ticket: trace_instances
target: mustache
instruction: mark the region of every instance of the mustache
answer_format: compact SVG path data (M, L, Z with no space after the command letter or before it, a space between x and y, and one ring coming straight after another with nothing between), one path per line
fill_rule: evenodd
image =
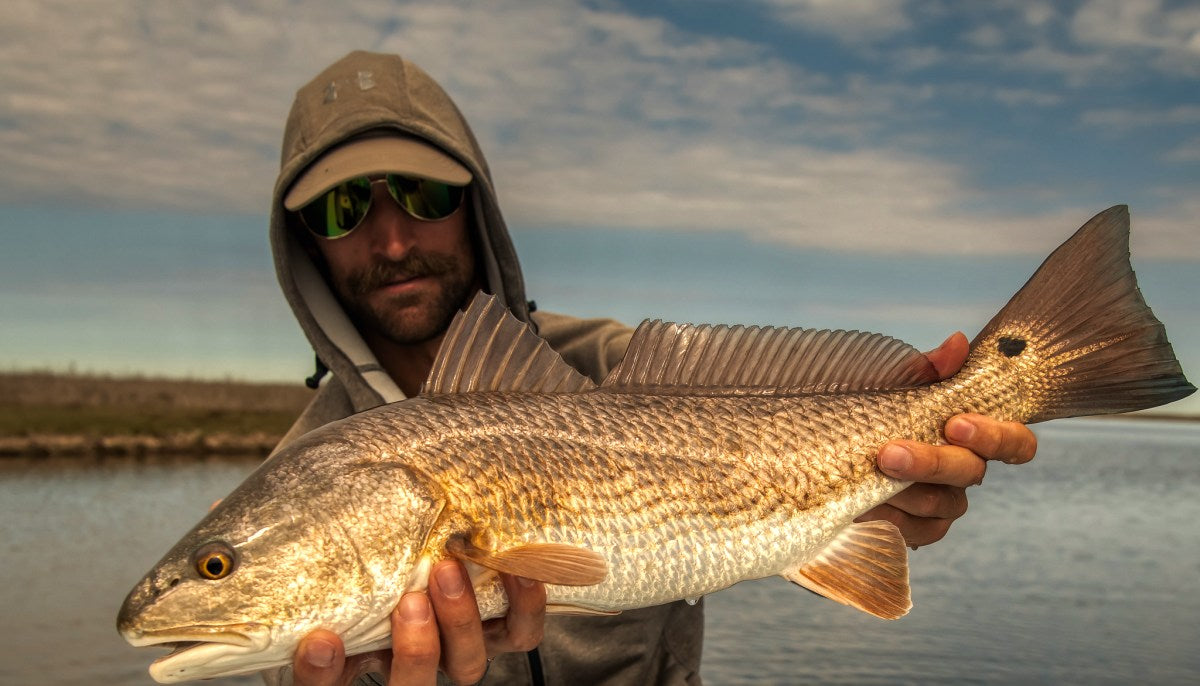
M363 297L380 288L395 282L421 277L440 276L454 272L458 262L453 257L441 254L421 253L412 252L400 260L377 259L367 267L346 276L345 283L346 289L353 296Z

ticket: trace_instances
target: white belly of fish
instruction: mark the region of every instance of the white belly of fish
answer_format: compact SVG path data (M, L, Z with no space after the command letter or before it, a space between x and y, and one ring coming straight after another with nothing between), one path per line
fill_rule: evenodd
M825 549L852 520L910 485L876 473L824 505L795 514L778 512L753 522L733 524L727 519L704 517L684 517L638 535L625 535L614 541L598 533L607 530L600 521L592 531L545 530L529 539L583 546L601 554L608 564L608 576L602 583L590 586L567 586L547 584L547 603L552 612L608 613L701 597L743 581L779 575L788 569L802 566ZM505 615L508 605L502 584L485 569L468 563L473 578L478 578L475 591L483 620Z

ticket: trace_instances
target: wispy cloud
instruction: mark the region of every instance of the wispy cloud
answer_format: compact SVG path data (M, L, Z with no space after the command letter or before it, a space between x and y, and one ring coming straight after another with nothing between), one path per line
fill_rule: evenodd
M1200 136L1196 136L1183 141L1168 151L1164 156L1165 161L1177 163L1196 163L1200 162Z
M851 44L891 35L908 29L912 26L905 0L861 0L854 2L844 2L837 0L759 0L781 21L798 28L827 32Z
M1114 46L1149 51L1156 54L1150 63L1163 70L1182 70L1191 75L1200 74L1200 7L1191 2L1165 2L1161 0L1087 0L1074 15L1070 24L1071 34L1081 45Z
M1081 120L1085 125L1117 130L1165 126L1193 126L1200 125L1200 105L1187 105L1165 108L1153 108L1144 106L1123 108L1111 108L1087 111L1083 113Z

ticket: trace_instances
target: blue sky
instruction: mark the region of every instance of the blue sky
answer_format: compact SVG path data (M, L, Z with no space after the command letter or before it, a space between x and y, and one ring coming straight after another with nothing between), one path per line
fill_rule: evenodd
M307 372L310 357L275 286L265 243L266 208L277 167L283 121L296 87L355 47L402 53L431 71L460 103L485 148L534 293L544 307L635 321L643 316L877 329L928 348L955 328L973 333L1059 242L1094 213L1119 202L1133 207L1133 260L1150 302L1165 322L1187 370L1200 369L1200 224L1200 4L1159 0L998 1L986 3L886 0L770 0L663 2L306 2L84 3L13 0L0 19L0 227L14 243L0 253L0 366L289 379Z

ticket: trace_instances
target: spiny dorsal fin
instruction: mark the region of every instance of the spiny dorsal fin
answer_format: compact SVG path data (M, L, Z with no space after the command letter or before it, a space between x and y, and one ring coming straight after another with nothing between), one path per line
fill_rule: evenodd
M907 557L904 540L897 527L887 521L869 521L850 525L812 560L796 568L785 570L781 576L815 593L885 619L897 619L907 614L912 605L909 584Z
M525 324L516 319L495 296L479 292L466 310L458 313L448 329L421 393L425 395L494 391L573 392L591 389L595 384L571 367Z
M631 392L652 388L660 394L674 389L691 394L748 394L781 395L812 393L841 393L902 388L928 384L938 380L938 374L923 353L901 341L883 335L854 331L836 331L778 327L698 325L667 323L658 320L645 322L635 331L624 358L602 383L604 391Z
M498 551L486 550L475 545L462 536L454 536L447 541L446 551L458 559L472 562L486 568L547 583L572 586L594 585L602 582L607 574L607 563L601 555L585 548L555 543L531 543Z

